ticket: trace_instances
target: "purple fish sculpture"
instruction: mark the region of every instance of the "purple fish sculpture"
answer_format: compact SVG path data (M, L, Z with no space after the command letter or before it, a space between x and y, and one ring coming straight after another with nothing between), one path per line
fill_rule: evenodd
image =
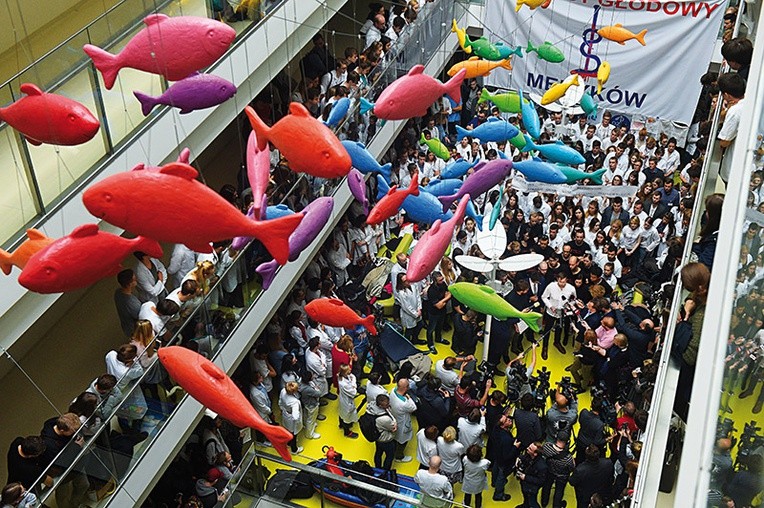
M311 202L303 211L305 215L302 221L289 237L289 260L294 261L298 258L301 252L312 243L328 222L333 210L334 202L333 197L321 197ZM255 271L262 276L263 282L262 286L264 290L269 289L279 265L274 259L258 266Z
M448 196L441 196L438 198L443 205L443 211L448 210L453 202L465 195L478 196L483 194L504 180L509 174L512 168L512 160L496 159L490 161L478 164L475 168L475 172L470 174L456 193Z
M366 188L364 176L361 172L352 167L347 177L347 182L352 195L362 205L364 210L364 214L368 215L369 211L369 203L366 194Z
M180 109L181 115L197 110L212 107L220 104L231 98L237 90L234 84L220 77L209 74L194 74L173 84L160 97L153 97L138 91L132 92L141 104L142 112L146 117L156 105L167 105Z

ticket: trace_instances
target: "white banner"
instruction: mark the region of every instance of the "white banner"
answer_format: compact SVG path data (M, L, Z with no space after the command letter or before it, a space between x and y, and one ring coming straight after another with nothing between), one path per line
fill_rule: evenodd
M565 197L569 196L602 197L610 198L615 197L629 198L634 197L639 190L637 186L590 185L566 184L550 184L539 182L529 182L520 178L514 178L511 183L512 187L519 192L528 193L533 193L554 194Z
M512 57L513 71L494 70L486 80L486 84L509 89L522 89L542 94L554 83L563 80L575 70L586 84L586 88L599 104L599 112L607 109L632 115L640 115L690 123L701 88L699 79L707 70L724 12L725 1L692 2L625 0L552 0L546 9L541 7L532 10L525 4L515 13L516 0L486 0L484 36L491 41L523 49L523 58ZM536 51L526 52L529 41L535 49L547 41L562 53L564 60L558 64L542 60ZM597 94L597 70L605 60L610 64L610 76L601 93ZM602 36L603 28L605 33L616 31L615 38L625 39L623 45ZM619 24L629 32L607 28ZM644 29L644 45L637 38Z

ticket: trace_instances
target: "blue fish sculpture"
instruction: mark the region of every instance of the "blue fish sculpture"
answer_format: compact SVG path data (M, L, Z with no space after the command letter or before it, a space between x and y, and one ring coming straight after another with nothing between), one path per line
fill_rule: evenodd
M377 161L368 151L363 143L347 140L341 142L351 158L352 166L365 174L372 173L381 174L387 182L391 182L391 172L392 164L388 163L384 165L380 165Z
M536 157L531 160L513 163L513 168L522 173L528 181L533 181L552 184L559 184L567 182L567 177L563 173L556 165L543 161Z
M523 152L528 152L532 150L538 151L543 157L552 162L572 166L574 166L585 163L585 159L583 155L571 147L565 145L561 140L554 143L535 144L529 135L525 135L526 142L525 146L520 150Z
M479 138L481 143L490 142L502 143L516 136L520 132L517 128L509 122L495 117L490 117L488 120L472 130L467 130L456 124L456 129L458 138L468 137Z

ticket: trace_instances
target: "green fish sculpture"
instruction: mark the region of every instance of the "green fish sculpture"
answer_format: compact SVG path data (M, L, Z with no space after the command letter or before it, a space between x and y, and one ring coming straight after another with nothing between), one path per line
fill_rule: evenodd
M504 59L500 50L497 46L484 37L481 37L473 41L465 33L465 39L464 46L466 52L466 48L471 48L473 54L486 60L495 61Z
M588 173L563 164L557 164L557 166L567 179L566 183L571 184L584 179L591 179L594 184L598 185L602 185L602 176L606 171L605 167L591 173Z
M553 63L559 63L565 60L563 53L556 47L549 42L545 42L541 45L535 48L529 40L525 52L528 53L535 51L540 59Z
M425 144L431 152L432 152L438 157L447 162L451 157L449 149L437 138L426 139L422 131L420 139L420 143Z
M514 113L516 114L521 112L520 96L517 92L513 91L502 93L491 94L486 88L482 88L478 103L478 104L490 101L502 112L507 113ZM525 103L529 103L527 99L523 99Z
M460 282L451 285L448 289L452 296L462 303L466 305L471 309L477 312L493 316L498 319L518 318L526 323L534 332L538 332L540 328L540 322L542 315L536 312L522 312L518 310L488 286L464 282Z

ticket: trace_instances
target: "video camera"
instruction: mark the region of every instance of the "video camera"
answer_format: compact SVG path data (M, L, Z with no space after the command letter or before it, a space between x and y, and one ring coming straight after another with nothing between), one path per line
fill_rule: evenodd
M506 372L506 389L507 397L510 402L517 402L520 398L524 387L530 383L526 372L526 366L521 362L514 362Z
M732 434L738 430L734 426L734 421L729 418L725 418L717 423L716 439L728 438L732 438ZM748 427L748 424L745 425Z
M538 369L535 376L531 376L528 381L534 398L534 405L536 410L543 413L546 408L546 400L549 393L551 372L545 366L540 369Z
M738 447L738 453L736 462L746 464L747 458L756 453L758 449L764 446L764 437L760 433L762 428L757 426L757 421L753 421L744 424L744 429L739 439Z
M561 380L558 384L558 391L571 402L577 400L577 395L581 390L580 386L572 382L570 376L563 376Z
M607 425L614 426L617 420L617 412L614 405L610 400L604 381L600 381L598 384L591 386L590 393L592 398L597 397L602 401L602 410L599 416L602 421Z

